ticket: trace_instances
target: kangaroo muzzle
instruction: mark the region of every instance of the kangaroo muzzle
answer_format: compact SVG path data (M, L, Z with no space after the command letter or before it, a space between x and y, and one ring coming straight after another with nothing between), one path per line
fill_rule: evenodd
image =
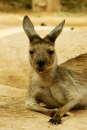
M41 72L45 69L46 63L44 60L37 60L36 65L36 69L40 72Z

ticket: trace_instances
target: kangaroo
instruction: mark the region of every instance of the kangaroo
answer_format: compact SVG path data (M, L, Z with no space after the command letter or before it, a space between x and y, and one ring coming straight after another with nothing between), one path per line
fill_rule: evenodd
M86 109L87 109L87 75L78 71L75 71L75 69L71 69L67 67L67 63L66 65L57 65L57 58L55 50L55 42L57 37L58 37L62 30L65 22L65 20L64 20L54 29L47 35L43 38L40 37L36 32L32 23L28 17L29 16L25 16L23 20L23 26L24 30L28 37L30 42L29 53L29 61L31 72L30 78L30 82L27 96L26 105L28 109L33 111L40 112L49 116L51 116L51 119L48 121L52 124L61 124L62 122L61 118L65 115L64 114L73 108ZM47 107L45 107L40 104L41 102L47 105Z

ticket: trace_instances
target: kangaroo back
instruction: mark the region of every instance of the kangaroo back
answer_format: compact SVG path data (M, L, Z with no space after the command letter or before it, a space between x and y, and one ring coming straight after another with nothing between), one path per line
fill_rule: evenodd
M59 65L62 67L66 68L75 72L77 72L81 74L86 76L87 78L87 53L83 54L82 54L65 62Z

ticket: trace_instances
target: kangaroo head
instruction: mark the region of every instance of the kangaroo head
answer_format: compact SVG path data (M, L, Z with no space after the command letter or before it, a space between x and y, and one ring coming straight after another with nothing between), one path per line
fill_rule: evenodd
M42 38L35 32L34 27L32 23L28 17L29 16L25 16L23 20L23 26L24 30L28 37L30 41L29 55L30 61L31 66L38 72L41 73L46 71L53 67L55 66L53 65L57 65L56 56L54 46L55 41L58 36L61 32L63 28L65 21L65 20L63 21L49 34L43 38Z

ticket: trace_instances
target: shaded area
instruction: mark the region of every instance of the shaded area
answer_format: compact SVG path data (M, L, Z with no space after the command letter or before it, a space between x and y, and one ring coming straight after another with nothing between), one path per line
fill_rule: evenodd
M76 12L80 12L83 11L83 12L87 11L87 0L67 0L69 1L65 0L61 0L61 4L63 8L61 9L64 11L74 12L72 13Z
M39 11L37 12L43 11L47 11L51 12L62 11L69 12L67 11L75 13L76 12L87 12L87 0L81 0L83 1L79 0L68 0L70 1L64 0L54 0L54 3L53 0L25 0L27 1L23 0L0 0L0 10L5 12L7 11L16 10L14 11L19 10L25 9L32 10L33 8L33 11Z
M16 10L27 9L31 9L32 7L32 1L30 0L25 0L27 1L23 0L0 0L0 11L5 11L3 12L15 10L16 12Z

